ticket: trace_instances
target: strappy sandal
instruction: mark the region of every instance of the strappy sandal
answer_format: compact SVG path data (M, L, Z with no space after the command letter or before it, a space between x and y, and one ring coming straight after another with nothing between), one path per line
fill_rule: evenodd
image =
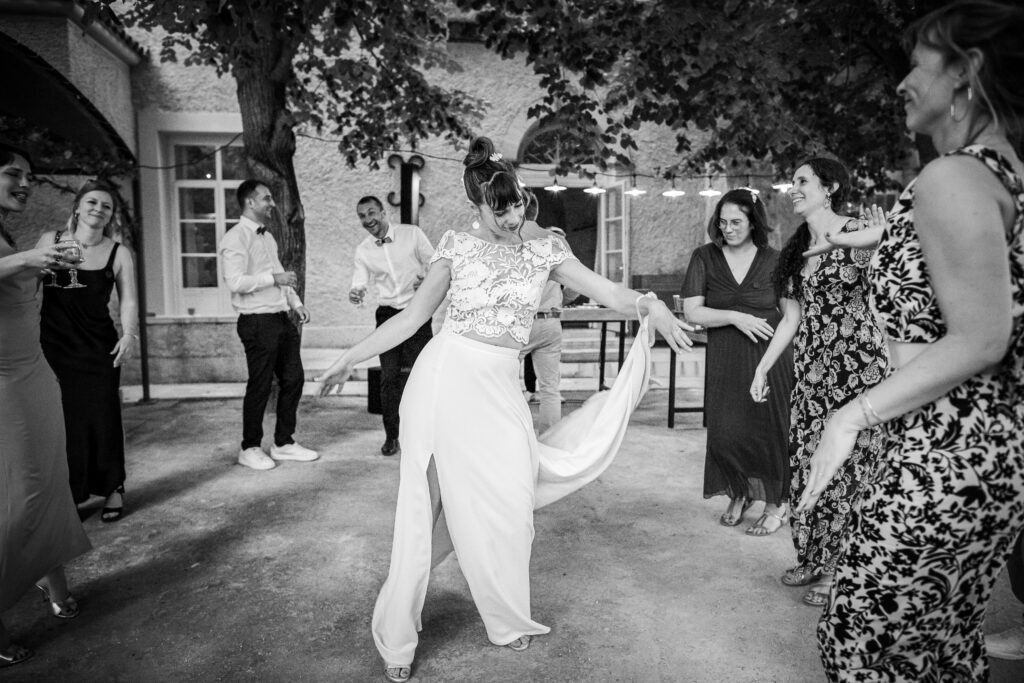
M831 577L826 581L818 582L813 585L803 597L802 601L806 604L813 607L823 607L827 604L831 587Z
M747 535L760 537L773 534L785 524L789 517L789 511L788 506L777 512L765 510L759 519L750 527L745 532ZM774 529L769 529L766 525L769 517L779 522Z
M532 638L530 635L524 635L507 644L507 647L518 652L525 651L530 645Z
M405 683L411 679L411 666L396 666L394 667L385 667L384 674L387 679L393 683Z
M820 581L822 574L813 571L806 565L799 565L785 571L780 580L785 585L793 587L798 587L805 586Z
M10 643L5 651L0 651L0 668L4 668L24 662L30 659L34 656L34 651L12 643Z
M114 507L103 507L100 516L101 521L105 523L111 523L120 520L124 515L124 496L125 492L123 484L115 489L116 493L120 494L122 506Z
M734 514L730 514L730 510L733 509L733 501L730 501L730 505L726 512L721 515L718 522L723 526L732 527L738 526L742 522L744 514L752 506L754 501L743 498L744 501L738 515Z
M80 612L77 602L69 591L63 601L56 601L51 599L49 590L42 585L36 584L36 588L42 592L44 597L44 601L48 603L51 611L55 617L62 619L72 619L78 616Z

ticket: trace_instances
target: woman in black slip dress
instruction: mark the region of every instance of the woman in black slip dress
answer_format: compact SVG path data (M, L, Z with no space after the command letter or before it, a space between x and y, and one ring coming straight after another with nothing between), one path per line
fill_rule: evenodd
M128 248L109 237L118 208L116 190L104 181L89 181L76 194L72 215L65 230L44 233L39 240L39 246L74 240L81 245L83 260L76 271L58 272L44 288L41 333L43 352L60 381L67 439L67 452L72 494L77 504L85 503L92 494L106 498L100 519L104 522L117 522L124 514L125 453L119 391L121 365L136 351L138 340L138 308L133 258ZM122 333L118 333L109 311L110 294L117 289Z

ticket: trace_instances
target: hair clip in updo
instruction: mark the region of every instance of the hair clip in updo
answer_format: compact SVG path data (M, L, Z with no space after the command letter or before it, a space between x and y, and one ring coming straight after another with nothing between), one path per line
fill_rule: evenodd
M493 162L498 162L502 160L503 158L502 154L499 152L494 152L489 156L489 160Z
M746 190L751 196L751 200L755 203L758 201L759 191L753 188L744 186L736 189Z

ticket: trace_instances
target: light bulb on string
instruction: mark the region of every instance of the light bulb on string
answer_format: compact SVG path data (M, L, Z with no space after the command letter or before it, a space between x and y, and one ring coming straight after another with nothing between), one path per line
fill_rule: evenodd
M588 194L594 195L598 195L603 194L606 192L605 188L599 187L596 183L596 178L595 178L591 187L585 188L583 191Z
M636 175L635 172L632 176L632 185L630 189L625 191L624 194L634 197L637 197L646 194L646 190L641 189L636 187Z
M780 192L785 192L789 190L793 186L792 183L786 182L780 182L772 185L773 189L774 189Z
M711 187L711 176L707 176L707 183L708 187L698 192L699 195L708 198L718 196L722 194L722 192L718 190Z
M568 187L559 184L556 175L553 183L543 188L548 191L555 193L566 190Z
M675 177L674 173L671 177L671 188L663 192L662 196L670 198L673 198L685 195L685 191L676 189L675 184Z

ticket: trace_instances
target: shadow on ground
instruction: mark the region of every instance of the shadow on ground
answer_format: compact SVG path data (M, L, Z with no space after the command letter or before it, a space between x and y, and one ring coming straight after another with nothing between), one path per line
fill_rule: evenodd
M95 514L85 521L95 549L67 567L83 615L67 623L51 618L35 595L27 595L4 616L16 640L38 651L34 660L2 672L3 681L383 681L368 627L373 601L387 569L399 460L380 456L381 426L356 397L304 398L298 440L323 454L316 463L285 463L266 473L236 466L241 400L169 401L125 406L129 447L128 514L119 524L101 524ZM814 640L815 610L800 604L800 590L782 587L777 576L792 563L793 550L786 532L755 539L716 523L725 501L701 498L704 434L698 413L679 416L675 430L666 429L666 391L651 391L635 415L621 453L605 475L581 491L537 513L533 561L532 616L553 629L523 654L490 645L454 558L433 572L413 681L665 681L798 682L823 680ZM986 629L999 630L1015 623L1020 610L1002 576ZM993 682L1002 683L1024 679L1024 663L993 661Z

